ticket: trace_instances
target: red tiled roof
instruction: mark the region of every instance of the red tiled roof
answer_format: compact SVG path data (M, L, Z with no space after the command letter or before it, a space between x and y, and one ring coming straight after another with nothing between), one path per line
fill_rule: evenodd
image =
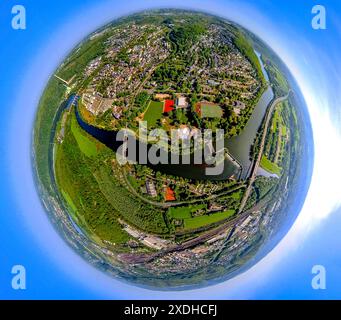
M170 187L167 187L165 191L165 193L164 197L166 201L174 201L176 200L174 192Z

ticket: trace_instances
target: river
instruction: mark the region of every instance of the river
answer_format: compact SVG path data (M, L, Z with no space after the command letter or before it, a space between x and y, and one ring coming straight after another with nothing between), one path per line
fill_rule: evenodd
M259 100L247 124L241 134L235 137L226 140L225 142L226 146L231 154L240 162L243 168L242 171L242 178L246 178L249 172L251 164L250 157L250 150L255 138L264 118L267 109L271 102L274 98L274 94L272 89L270 84ZM255 51L260 63L265 79L269 84L269 77L265 69L263 62L259 53ZM259 173L263 175L267 175L267 172L265 170Z
M227 158L224 160L224 170L222 174L215 176L207 176L205 173L205 166L199 165L187 165L183 164L179 165L163 165L151 166L155 169L170 175L202 180L225 180L232 176L244 178L247 178L251 164L250 157L250 150L256 136L258 130L264 118L267 108L275 96L270 84L257 103L251 116L247 124L241 134L235 137L225 140L225 144L231 156L237 160L241 164L242 168L241 170L237 165ZM109 131L92 126L85 122L80 115L76 107L76 114L79 125L86 131L94 137L115 151L117 150L121 142L116 142L116 137L117 133L114 131ZM264 66L260 54L256 52L258 58L260 62L264 76L267 82L270 80Z
M271 87L269 86L266 90L261 97L254 110L247 124L241 134L235 137L226 140L225 144L229 151L241 164L243 168L242 171L242 178L246 178L248 174L251 165L250 156L250 150L259 129L263 120L268 106L273 99L274 95Z

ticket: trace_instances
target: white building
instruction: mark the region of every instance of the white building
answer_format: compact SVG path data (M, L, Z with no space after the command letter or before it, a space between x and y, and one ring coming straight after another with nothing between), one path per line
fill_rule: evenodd
M178 97L176 100L176 108L187 108L188 106L187 100L186 97Z

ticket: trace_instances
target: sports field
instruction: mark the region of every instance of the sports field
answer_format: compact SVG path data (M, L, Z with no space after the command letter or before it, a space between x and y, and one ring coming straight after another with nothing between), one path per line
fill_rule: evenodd
M200 110L201 108L201 117L204 118L221 118L223 114L223 112L220 106L215 104L205 103L201 103Z
M148 127L156 126L157 120L161 119L163 111L164 105L164 103L163 102L155 101L150 101L146 111L145 112L143 120L148 122L147 123Z

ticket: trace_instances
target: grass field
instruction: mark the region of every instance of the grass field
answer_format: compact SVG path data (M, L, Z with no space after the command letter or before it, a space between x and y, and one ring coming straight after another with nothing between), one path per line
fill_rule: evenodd
M271 130L273 134L274 133L278 131L280 131L282 135L286 136L287 129L283 120L282 113L284 105L285 106L284 104L280 104L276 109L273 117Z
M276 132L279 125L280 125L281 121L281 119L280 114L278 109L276 109L274 113L272 124L272 132Z
M240 190L236 192L234 192L231 196L231 198L237 200L241 199L243 194L241 190Z
M148 122L147 123L148 127L152 127L156 125L157 121L157 120L161 119L163 111L163 102L153 101L151 101L148 106L146 112L145 112L143 120Z
M282 135L285 136L286 136L287 132L287 130L286 126L283 125L282 128Z
M201 104L201 117L206 118L221 118L223 114L223 112L220 106L218 105L205 104Z
M196 211L202 209L206 208L206 205L202 204L201 205L197 205L184 207L176 207L178 208L173 207L168 210L168 214L171 218L178 219L182 219L191 218L191 213Z
M260 166L264 169L271 173L273 173L279 175L281 174L281 170L282 170L279 166L267 159L266 156L263 155L261 161Z
M194 229L202 227L228 218L234 215L235 211L233 210L227 210L227 211L216 213L209 215L200 216L193 218L188 218L184 219L184 228L188 230L189 229Z
M97 154L97 147L95 142L91 140L87 133L83 131L80 127L74 114L75 113L72 113L71 126L71 130L75 138L80 149L85 155L89 157L96 156Z

